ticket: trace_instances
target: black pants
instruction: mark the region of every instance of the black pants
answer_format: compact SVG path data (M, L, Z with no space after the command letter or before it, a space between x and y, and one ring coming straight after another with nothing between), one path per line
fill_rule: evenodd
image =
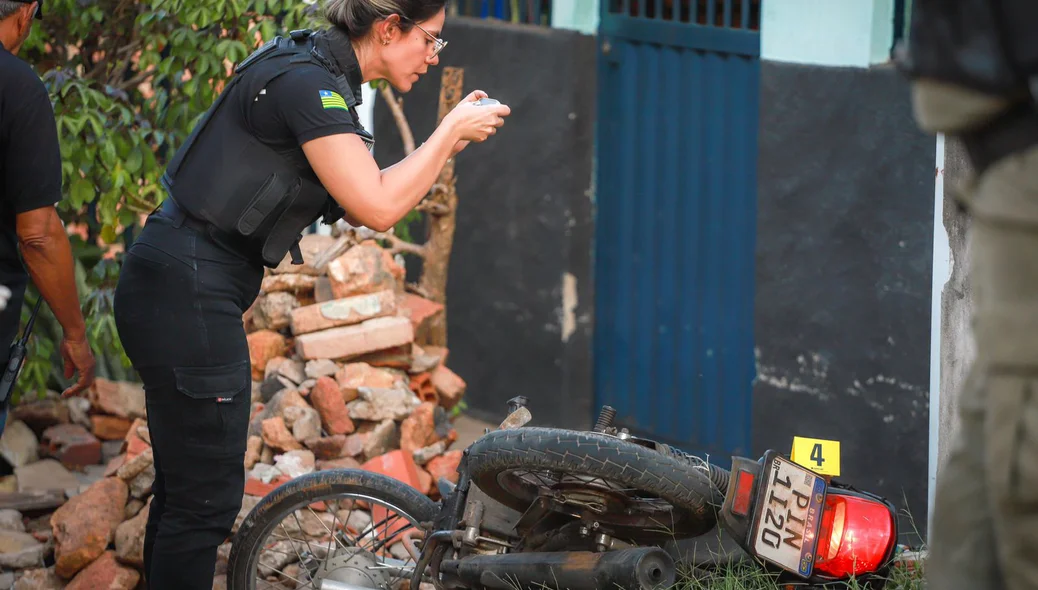
M115 317L120 338L144 385L156 474L145 540L145 577L151 590L210 590L214 575L217 547L227 539L241 505L245 479L244 459L251 402L251 365L242 316L259 292L264 267L214 243L208 236L163 209L151 215L141 234L128 251L115 294Z

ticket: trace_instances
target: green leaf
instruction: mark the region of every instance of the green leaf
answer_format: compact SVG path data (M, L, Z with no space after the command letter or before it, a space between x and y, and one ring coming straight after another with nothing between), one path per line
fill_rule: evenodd
M95 192L93 187L89 181L76 175L71 184L71 192L70 196L74 206L78 208L82 206L93 199Z
M108 141L103 144L101 153L104 164L109 167L114 166L116 159L116 149L112 141Z
M126 168L130 173L135 174L139 172L143 163L143 155L140 149L136 149L131 151L126 161Z
M101 236L104 241L109 244L114 243L117 239L116 229L115 229L114 225L107 224L102 228Z

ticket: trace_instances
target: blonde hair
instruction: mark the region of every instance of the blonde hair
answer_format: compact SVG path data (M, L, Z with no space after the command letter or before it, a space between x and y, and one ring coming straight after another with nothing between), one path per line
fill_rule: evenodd
M401 27L405 30L410 30L414 22L421 22L433 16L446 6L447 0L325 0L324 16L333 25L343 30L352 38L361 38L367 35L374 23L395 14L401 15Z

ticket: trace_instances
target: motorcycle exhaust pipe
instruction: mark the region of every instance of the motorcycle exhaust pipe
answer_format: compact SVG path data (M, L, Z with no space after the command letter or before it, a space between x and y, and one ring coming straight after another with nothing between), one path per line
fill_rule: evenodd
M576 551L572 552L536 552L495 555L477 555L455 560L444 560L440 566L440 573L457 577L462 583L472 588L499 589L503 590L557 588L572 590L596 590L608 588L623 588L629 590L652 590L671 587L675 584L676 572L673 558L659 547L644 547L603 552Z

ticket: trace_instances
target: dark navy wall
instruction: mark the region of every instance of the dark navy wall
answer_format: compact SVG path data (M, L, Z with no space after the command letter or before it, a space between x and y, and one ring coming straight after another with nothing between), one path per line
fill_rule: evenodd
M504 419L507 399L520 394L528 397L537 424L575 427L592 424L590 339L594 292L591 276L592 228L592 174L595 95L595 38L570 31L458 17L449 19L442 34L449 42L437 66L403 98L417 145L434 131L442 66L464 67L466 93L479 88L510 106L513 112L500 132L484 144L470 146L457 157L456 172L460 204L448 282L448 341L451 367L468 382L467 402L474 415L495 420ZM401 140L389 109L380 101L374 106L375 157L384 168L403 157Z
M762 63L762 77L755 340L758 372L754 393L754 447L758 452L771 447L788 453L794 435L839 440L842 444L842 478L884 495L914 516L915 522L901 520L907 541L917 540L914 528L925 534L927 507L928 413L935 139L918 132L912 119L908 85L891 68L853 69Z

